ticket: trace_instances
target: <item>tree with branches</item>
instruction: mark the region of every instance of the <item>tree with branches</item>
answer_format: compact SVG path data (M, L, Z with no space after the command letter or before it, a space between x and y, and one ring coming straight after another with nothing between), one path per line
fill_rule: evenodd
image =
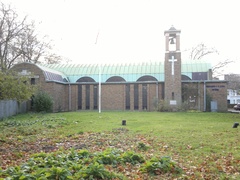
M240 94L240 74L225 74L224 77L224 79L228 81L228 89L237 90L237 93Z
M31 85L30 81L28 76L21 76L14 72L9 71L7 72L1 72L0 70L0 100L4 100L13 99L17 100L17 102L23 102L30 99L35 92L37 88L35 85Z
M219 54L217 50L215 48L211 48L207 47L204 43L201 43L191 49L190 52L190 59L193 60L199 60L208 55L215 54ZM235 62L234 61L227 59L226 60L220 61L215 65L212 68L212 72L214 77L217 77L222 75L223 73L223 68L230 64L231 63Z
M58 63L62 60L61 57L51 52L51 45L50 41L48 41L46 36L41 37L37 34L34 21L28 23L26 15L23 19L19 17L15 10L12 9L10 5L6 5L2 3L0 5L0 70L5 71L17 63L22 62L41 63L45 62L50 63Z
M190 59L193 60L197 60L201 59L207 55L213 54L214 53L218 54L218 51L214 48L208 48L205 44L201 43L191 49L190 55Z

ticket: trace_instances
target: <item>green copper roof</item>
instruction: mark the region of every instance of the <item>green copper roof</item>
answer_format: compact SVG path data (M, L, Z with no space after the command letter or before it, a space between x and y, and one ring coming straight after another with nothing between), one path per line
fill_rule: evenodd
M101 82L105 82L111 77L116 76L120 76L128 82L136 82L140 77L145 76L151 76L155 77L159 81L164 81L164 62L145 62L143 63L133 63L111 64L101 64L103 65L95 64L51 64L41 65L48 69L52 69L53 71L57 71L63 74L68 77L69 81L73 83L77 81L80 77L90 77L96 81L94 82L99 82L99 74L101 74ZM182 74L189 76L191 79L191 72L208 72L211 68L211 64L203 61L196 60L194 61L182 62Z
M156 63L142 63L122 64L105 64L101 65L95 64L51 64L43 65L49 68L54 69L60 71L69 76L76 75L90 75L99 74L99 70L101 67L101 73L104 74L128 74L130 73L135 74L162 73L163 73L163 63L159 62L154 62Z
M207 62L198 60L193 60L191 61L186 61L182 63L182 73L197 72L207 72L210 68L211 70L211 64Z

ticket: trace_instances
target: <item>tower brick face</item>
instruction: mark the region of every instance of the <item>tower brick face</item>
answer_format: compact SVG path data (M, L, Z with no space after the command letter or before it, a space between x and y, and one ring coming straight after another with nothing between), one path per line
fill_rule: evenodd
M180 30L177 30L173 27L166 31L165 32L166 47L165 58L164 67L165 87L165 92L164 97L165 103L166 103L174 108L181 105L182 100L181 95L182 97L181 87L182 83L181 82L181 63L180 42L180 35L179 37ZM173 49L169 50L171 45Z
M169 105L178 105L176 106L181 105L181 63L181 53L171 52L165 54L165 70L164 68L165 74L165 102L169 103ZM172 59L169 57L174 57L175 60L174 63L170 61ZM175 103L176 101L176 104Z

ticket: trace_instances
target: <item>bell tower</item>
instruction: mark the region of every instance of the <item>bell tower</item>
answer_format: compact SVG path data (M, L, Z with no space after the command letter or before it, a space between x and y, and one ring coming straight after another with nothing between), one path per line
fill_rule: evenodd
M173 110L180 106L182 101L181 88L181 62L180 41L180 36L181 30L177 30L173 26L168 30L164 31L165 39L165 52L164 73L165 80L164 91L164 99L165 101Z

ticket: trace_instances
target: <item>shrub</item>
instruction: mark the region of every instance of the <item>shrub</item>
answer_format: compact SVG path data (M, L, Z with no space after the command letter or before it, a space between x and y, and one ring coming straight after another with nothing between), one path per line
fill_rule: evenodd
M144 144L145 143L140 142L137 147L138 147L139 150L147 151L146 150L150 147Z
M179 111L181 111L185 112L189 110L189 105L187 101L183 101L185 102L182 102L181 106L179 107Z
M95 161L99 163L100 164L107 164L115 166L121 161L120 156L120 151L115 149L108 149L100 153L96 154Z
M182 170L181 168L177 166L175 162L171 160L171 158L167 156L164 156L159 159L157 158L153 158L149 161L148 161L142 166L141 171L147 173L153 174L156 175L166 173L172 173L179 174L183 171Z
M60 167L52 167L46 171L45 176L46 179L50 179L69 180L73 179L72 176L71 172L67 169Z
M172 109L164 100L160 100L158 104L158 111L163 112L171 112L172 110Z
M51 96L45 92L41 91L39 91L33 98L33 107L36 112L51 112L52 110L53 104L53 100Z
M88 166L84 166L78 173L74 176L82 179L122 179L120 176L112 172L107 171L103 165L96 162L93 163L89 164Z
M171 173L175 176L180 174L182 171L170 157L165 156L159 159L158 158L154 158L146 162L141 154L137 154L132 151L127 151L123 153L121 150L115 149L108 149L102 152L97 153L91 153L87 150L83 150L77 151L72 149L65 151L58 151L50 153L43 153L43 152L32 155L30 159L20 166L10 167L5 170L0 169L0 179L20 179L24 180L26 179L30 180L35 179L54 179L59 180L64 179L68 180L79 179L99 179L97 180L104 179L126 179L122 173L124 172L123 168L126 167L126 171L130 167L138 169L140 167L139 164L142 164L140 170L144 173L148 173L156 175L167 173ZM130 162L133 166L128 166ZM112 167L108 166L112 164ZM118 171L118 173L113 171Z
M144 163L145 161L142 155L138 154L135 153L131 151L128 151L124 153L122 157L123 158L123 162L125 163L127 162L133 164L135 164Z

